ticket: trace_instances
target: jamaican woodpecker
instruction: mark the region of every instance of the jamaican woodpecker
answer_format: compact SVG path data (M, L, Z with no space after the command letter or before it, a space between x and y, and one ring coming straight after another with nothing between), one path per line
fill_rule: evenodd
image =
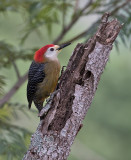
M29 69L28 77L27 92L27 97L29 110L31 108L32 102L33 101L35 105L39 112L40 112L43 107L43 103L44 101L56 88L59 76L60 70L60 63L57 57L62 48L66 47L67 46L71 44L69 43L65 44L63 44L59 46L58 45L50 44L45 46L41 48L37 51L35 52L34 59Z

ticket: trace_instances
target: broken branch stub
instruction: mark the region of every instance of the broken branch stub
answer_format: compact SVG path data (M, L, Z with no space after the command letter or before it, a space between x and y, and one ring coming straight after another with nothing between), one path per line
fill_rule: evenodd
M121 28L120 23L116 20L108 21L109 14L105 13L102 18L101 23L96 33L87 43L83 44L78 44L75 49L70 59L67 67L65 71L62 75L58 87L58 91L54 97L51 104L51 108L46 116L40 123L36 131L31 139L31 144L28 150L23 159L24 160L66 160L69 154L71 146L76 136L82 125L82 122L90 106L98 85L99 80L102 73L108 60L109 54L112 48L112 44L115 40Z

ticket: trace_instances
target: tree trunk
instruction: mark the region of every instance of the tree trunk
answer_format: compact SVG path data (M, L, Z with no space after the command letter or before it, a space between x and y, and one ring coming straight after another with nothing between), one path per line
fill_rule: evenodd
M101 23L96 33L87 43L83 44L78 44L75 49L70 59L67 67L65 71L62 75L59 82L58 87L58 91L54 96L50 106L51 107L44 119L40 123L36 131L32 136L31 140L31 144L28 150L23 159L24 160L66 160L69 154L71 146L72 145L77 134L82 126L82 122L91 104L93 98L96 91L99 80L102 73L108 60L109 54L112 48L112 44L115 40L121 28L120 23L116 20L108 21L109 14L105 13L102 18Z

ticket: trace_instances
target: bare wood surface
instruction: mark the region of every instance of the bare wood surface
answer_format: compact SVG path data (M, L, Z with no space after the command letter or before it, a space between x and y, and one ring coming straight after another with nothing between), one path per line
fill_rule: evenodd
M101 23L96 33L87 43L83 44L78 44L75 49L69 61L67 68L61 77L58 86L58 91L54 97L51 104L51 108L44 119L40 123L36 131L32 136L31 140L31 144L28 150L23 159L24 160L66 160L70 152L71 147L77 134L82 126L82 122L90 106L95 93L102 73L108 60L110 52L112 49L112 45L116 38L121 28L120 23L116 20L108 21L109 14L105 13L102 18Z

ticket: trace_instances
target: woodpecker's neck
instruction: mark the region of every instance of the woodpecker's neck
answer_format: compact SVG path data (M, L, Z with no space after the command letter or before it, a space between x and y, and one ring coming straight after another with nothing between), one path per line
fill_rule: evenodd
M49 57L45 56L44 58L44 62L54 62L59 63L58 57L55 55L53 56L47 56Z
M57 58L57 60L52 59L54 60L50 61L52 60L47 60L45 63L45 69L44 67L45 74L48 76L46 77L51 76L53 77L50 79L56 79L54 78L58 79L60 71L60 63Z

